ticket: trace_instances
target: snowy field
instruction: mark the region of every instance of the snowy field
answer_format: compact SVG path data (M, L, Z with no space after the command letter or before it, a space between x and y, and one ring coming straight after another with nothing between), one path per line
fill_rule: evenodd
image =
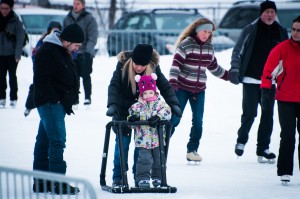
M250 133L250 140L246 146L244 155L237 159L234 150L238 129L240 124L242 89L241 85L236 86L214 77L208 72L203 132L199 152L203 159L200 165L194 165L188 164L185 158L186 152L186 145L188 140L191 123L191 112L188 105L185 111L182 120L171 140L167 168L167 184L177 187L177 194L112 194L101 190L99 183L99 178L105 131L105 125L111 120L106 115L107 87L117 62L116 57L99 56L94 59L94 71L92 75L93 86L92 105L88 108L83 106L83 94L80 95L80 106L71 117L66 115L67 139L65 157L68 166L66 176L84 178L91 182L95 189L99 199L125 198L127 199L150 198L197 199L266 199L299 199L300 181L299 167L296 152L294 163L294 173L288 186L282 186L280 180L276 173L276 164L259 164L256 160L256 135L259 118L255 121ZM32 80L32 66L31 59L22 57L18 70L19 97L18 104L15 109L8 108L0 110L0 165L14 168L32 170L33 150L39 122L38 111L34 110L26 119L23 114L25 101L27 96L28 88ZM274 128L270 150L278 154L279 140L280 130L276 105L274 119ZM231 49L217 54L219 64L228 70L230 66ZM113 150L114 136L112 133L107 169L107 183L111 185L112 156ZM168 77L169 70L172 60L172 56L162 56L160 64L164 74ZM129 184L133 186L133 178L130 170L128 174ZM132 157L133 145L129 156ZM129 164L132 165L132 158L130 158Z

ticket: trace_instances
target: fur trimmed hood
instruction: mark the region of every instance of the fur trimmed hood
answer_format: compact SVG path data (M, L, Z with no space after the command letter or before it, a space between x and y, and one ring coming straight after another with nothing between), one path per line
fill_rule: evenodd
M121 51L117 56L118 61L122 63L123 64L125 64L129 58L130 59L132 56L132 52L134 51ZM158 52L154 49L152 53L151 62L154 66L158 66L159 64L159 59L160 57Z

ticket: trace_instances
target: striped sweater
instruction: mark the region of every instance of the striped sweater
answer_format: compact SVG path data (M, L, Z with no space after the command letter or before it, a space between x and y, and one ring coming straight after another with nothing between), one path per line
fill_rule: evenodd
M176 50L173 61L170 71L169 78L169 83L175 90L182 89L196 94L206 89L206 80L207 82L206 69L207 69L215 76L228 81L228 71L224 69L218 65L217 60L214 55L214 50L212 44L209 42L202 42L192 37L188 37L182 41Z

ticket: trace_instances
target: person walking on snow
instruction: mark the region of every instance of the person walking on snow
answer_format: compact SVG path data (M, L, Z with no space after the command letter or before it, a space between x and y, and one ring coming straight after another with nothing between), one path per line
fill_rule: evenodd
M84 33L79 25L75 23L64 28L62 32L55 31L44 38L44 43L36 53L34 68L34 103L36 106L40 117L40 121L34 149L33 170L36 170L61 174L66 174L67 164L63 157L66 140L65 115L73 113L72 106L78 99L79 90L77 73L75 67L71 54L75 51L79 49L84 40ZM74 187L66 183L60 183L47 181L45 185L45 180L34 179L33 192L51 192L55 194L76 194L80 191L78 187Z
M82 45L76 53L73 53L73 57L78 71L78 76L82 78L83 85L84 91L85 96L84 105L91 105L92 85L91 74L93 70L92 65L93 67L93 59L95 55L95 46L97 42L98 36L98 26L96 21L92 14L85 10L85 4L86 4L85 0L73 0L73 10L70 11L64 20L63 25L65 27L70 24L77 23L81 27L84 32L84 37L85 35L84 41ZM75 104L78 105L79 101Z
M6 108L6 96L7 82L6 78L8 73L9 77L10 95L10 107L15 108L17 104L18 96L17 67L21 57L25 35L23 24L20 20L18 16L13 10L14 0L1 0L0 5L0 39L1 43L0 48L0 108Z

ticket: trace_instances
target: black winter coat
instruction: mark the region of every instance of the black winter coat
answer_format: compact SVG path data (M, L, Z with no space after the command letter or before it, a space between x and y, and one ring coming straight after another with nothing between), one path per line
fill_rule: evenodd
M67 112L78 99L79 87L78 82L79 84L77 73L71 55L67 53L67 50L61 46L53 43L45 42L40 48L36 55L34 67L34 101L36 106L38 107L47 103L56 103L61 102Z
M123 64L131 57L131 53L121 52L117 57L125 57L125 60L119 60L117 64L116 69L114 72L108 88L108 98L107 107L113 104L116 104L118 108L118 112L121 118L114 118L120 120L126 120L129 114L128 110L133 104L137 102L139 93L138 89L135 96L134 93L133 95L130 83L128 83L128 74L122 81L122 76ZM168 105L172 108L172 105L180 105L173 89L169 84L168 80L166 79L164 75L161 71L159 65L156 65L156 61L152 60L155 66L152 71L157 74L157 79L156 84L158 89L160 93L163 97ZM153 57L158 59L158 53L154 53ZM138 88L137 84L136 86L137 90ZM120 56L121 53L124 54Z

